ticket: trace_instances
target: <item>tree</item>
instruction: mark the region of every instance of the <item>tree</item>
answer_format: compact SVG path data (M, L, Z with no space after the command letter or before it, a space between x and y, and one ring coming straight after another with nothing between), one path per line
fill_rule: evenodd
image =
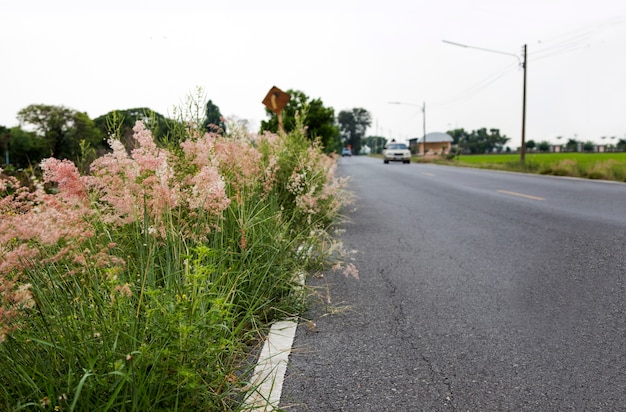
M537 145L535 141L533 140L529 140L525 142L526 148L527 149L530 151L533 151L536 147Z
M214 104L210 99L206 104L205 117L203 123L204 129L208 132L215 132L222 133L226 132L226 127L223 120L223 117L218 106Z
M106 136L117 136L127 148L131 149L135 144L133 137L133 129L137 121L142 121L151 130L156 142L163 144L170 141L171 132L176 125L176 122L148 108L143 107L123 110L114 110L93 120L95 125ZM177 142L170 142L176 145Z
M370 147L372 154L378 154L382 153L382 151L387 142L386 138L379 136L368 136L362 139L362 144Z
M288 133L296 128L296 114L304 117L303 123L307 128L307 137L312 140L319 138L327 153L338 151L341 146L339 135L339 131L335 123L335 118L334 109L325 107L321 99L314 99L312 100L301 91L289 89L286 93L291 96L289 101L281 113L284 131ZM278 133L278 118L276 114L266 108L266 113L270 118L261 122L260 132L269 131L274 133Z
M586 152L593 152L595 149L595 145L592 141L588 141L583 144L583 151Z
M11 139L9 144L10 156L10 161L11 165L18 169L24 169L37 164L43 159L50 156L50 150L45 140L38 136L33 132L28 132L19 127L13 127L10 131Z
M616 145L617 150L624 151L626 151L626 139L619 139Z
M578 147L579 143L577 140L573 139L569 139L565 146L566 150L575 152L578 151Z
M453 144L458 146L462 151L464 153L489 153L495 151L499 152L503 150L504 146L510 139L504 135L500 135L499 129L491 128L488 132L486 128L482 128L471 132L468 132L463 129L457 129L447 132L453 139Z
M549 142L545 141L541 141L538 145L537 147L540 152L547 152L549 151L551 146Z
M44 141L50 152L46 155L62 159L75 160L80 153L81 140L85 142L92 147L101 147L103 143L103 135L95 126L93 122L86 114L63 106L43 105L31 105L19 111L17 117L21 127L30 126L33 130L36 136Z
M2 159L5 165L8 165L10 160L9 157L9 142L11 138L11 133L10 129L0 125L0 143L2 147Z
M341 111L338 116L339 128L344 145L351 145L353 153L359 153L361 148L362 143L361 141L364 137L367 129L371 124L371 116L369 112L362 108L354 108L350 111Z

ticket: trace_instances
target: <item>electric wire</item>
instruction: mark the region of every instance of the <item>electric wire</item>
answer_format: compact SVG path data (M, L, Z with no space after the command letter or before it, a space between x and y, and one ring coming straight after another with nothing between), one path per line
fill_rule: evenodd
M514 62L502 68L488 76L459 94L431 105L436 108L450 106L468 100L478 94L504 76L512 72L514 68L519 67L519 63Z
M540 43L548 46L535 50L530 49L529 54L533 61L536 61L576 51L588 47L592 39L602 33L626 22L626 15L623 15L612 18L565 33Z
M622 15L574 30L557 36L541 43L548 46L537 50L530 49L527 58L533 62L544 59L553 57L572 52L588 47L588 41L602 32L616 26L623 24L626 20L626 15ZM518 63L509 65L487 77L458 95L437 103L431 106L436 108L444 106L448 106L465 101L473 97L494 83L499 79L512 71L513 67L518 66ZM517 60L521 63L521 58Z

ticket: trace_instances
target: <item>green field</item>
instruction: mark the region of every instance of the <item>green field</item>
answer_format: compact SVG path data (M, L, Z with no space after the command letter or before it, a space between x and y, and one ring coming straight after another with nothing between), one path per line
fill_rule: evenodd
M524 165L521 164L519 154L462 155L455 159L445 163L461 166L484 168L544 174L609 180L626 181L626 152L598 153L585 153L570 152L566 153L526 153Z

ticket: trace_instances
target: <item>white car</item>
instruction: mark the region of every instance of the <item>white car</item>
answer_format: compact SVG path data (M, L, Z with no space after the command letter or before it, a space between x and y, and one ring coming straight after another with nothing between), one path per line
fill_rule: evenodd
M407 164L411 162L411 154L406 144L402 143L391 142L386 145L382 153L383 157L384 163L387 164L391 161L400 161Z

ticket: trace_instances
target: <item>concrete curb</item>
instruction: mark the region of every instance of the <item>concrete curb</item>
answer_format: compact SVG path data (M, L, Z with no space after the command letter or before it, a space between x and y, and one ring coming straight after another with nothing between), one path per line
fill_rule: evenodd
M251 389L243 404L244 410L249 410L255 412L267 412L274 411L278 406L280 401L284 379L298 324L297 318L291 318L273 324L263 346L256 366L250 381ZM301 293L304 300L304 289L306 278L306 272L299 272L294 275L296 286L295 293Z
M277 408L280 400L284 378L288 363L288 358L290 354L298 323L294 320L286 320L277 322L273 324L259 356L258 362L251 379L252 390L244 402L244 410L248 410L258 412L272 411Z

